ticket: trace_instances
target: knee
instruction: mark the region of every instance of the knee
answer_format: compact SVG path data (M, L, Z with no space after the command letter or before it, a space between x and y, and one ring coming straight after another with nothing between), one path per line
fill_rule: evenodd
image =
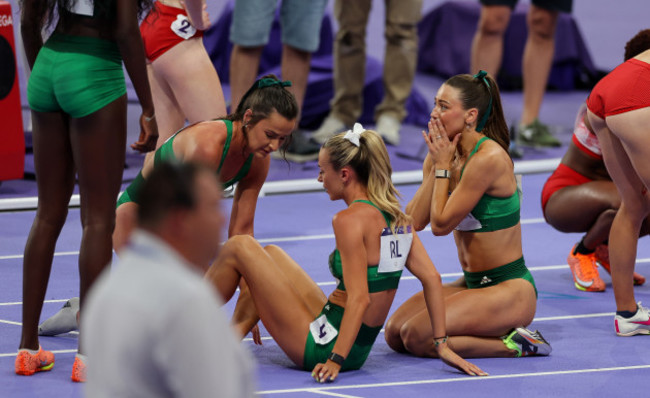
M252 253L256 250L262 248L259 244L252 236L248 235L236 235L229 238L223 245L220 252L221 252L222 257L226 252L228 256L231 256L237 258L241 255L248 253Z
M605 224L611 226L616 215L617 211L617 209L609 209L604 211L603 211L599 217L599 220Z
M405 349L410 353L416 356L428 356L431 346L431 342L428 340L432 337L428 333L424 333L417 325L413 325L407 320L400 329L400 339Z
M554 40L557 18L557 13L540 8L534 7L528 15L527 21L529 32L528 34L533 38L548 40Z
M112 235L115 229L116 222L114 217L101 217L97 215L92 217L82 217L81 224L82 222L82 228L84 233L96 233Z
M46 210L41 208L38 210L35 222L38 227L43 228L50 229L56 231L60 231L63 227L67 218L68 209L67 205L60 208L54 209L48 209Z
M504 35L509 23L511 13L508 7L503 9L504 10L485 12L482 13L479 21L477 31L484 36L496 36L501 37Z
M234 235L227 240L224 244L224 248L227 246L232 249L239 250L244 250L249 249L252 245L259 246L259 244L252 236L248 235Z
M273 244L268 245L264 246L264 250L268 253L273 256L273 254L280 253L284 251L278 246Z
M384 330L384 334L385 340L388 346L395 351L403 353L407 351L403 343L401 338L400 331L402 324L391 317L386 324Z
M336 34L336 44L342 49L365 49L365 26L358 26L354 27L348 27L346 28L340 27L339 31Z
M385 36L387 44L390 45L402 47L409 50L417 50L417 25L411 24L400 23L388 21L385 30Z

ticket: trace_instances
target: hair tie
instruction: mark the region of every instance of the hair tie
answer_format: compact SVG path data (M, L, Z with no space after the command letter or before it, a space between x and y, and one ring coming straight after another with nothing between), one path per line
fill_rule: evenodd
M345 134L343 138L348 140L349 141L357 147L361 146L360 145L360 137L361 135L365 130L361 124L359 123L355 123L353 127L353 129L347 131Z
M488 90L489 96L489 101L487 109L483 116L476 127L476 131L479 132L483 129L490 115L492 107L492 95L489 80L485 77L489 74L485 71L481 69L478 73L473 76L474 78L482 80L486 85Z
M292 86L292 81L283 81L272 78L266 77L256 80L253 84L241 99L238 106L238 110L244 104L246 99L250 96L250 94L258 89L269 87L277 86L284 87L288 87Z

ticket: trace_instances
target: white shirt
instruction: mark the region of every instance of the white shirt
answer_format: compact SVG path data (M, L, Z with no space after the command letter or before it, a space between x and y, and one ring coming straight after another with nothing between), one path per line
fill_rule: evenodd
M221 302L214 290L180 255L155 236L143 231L137 231L132 236L131 242L123 252L118 264L101 276L92 288L82 316L81 335L83 347L88 358L86 397L248 397L254 395L251 360L232 331L229 321L221 308Z

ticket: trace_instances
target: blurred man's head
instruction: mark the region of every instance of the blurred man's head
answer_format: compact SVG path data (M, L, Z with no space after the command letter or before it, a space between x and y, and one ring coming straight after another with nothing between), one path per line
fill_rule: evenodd
M206 270L216 256L221 240L221 232L224 222L224 218L220 208L221 187L214 171L194 163L165 163L156 166L143 185L138 215L138 222L141 228L158 236L164 240L190 262Z

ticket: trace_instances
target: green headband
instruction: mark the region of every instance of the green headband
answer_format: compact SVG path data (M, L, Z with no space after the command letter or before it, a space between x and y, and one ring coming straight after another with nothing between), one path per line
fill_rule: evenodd
M262 78L255 81L251 87L244 95L240 101L238 106L238 110L244 104L246 99L250 96L250 94L258 89L269 87L277 86L284 87L288 87L292 86L291 81L283 81L272 78Z
M487 71L481 70L477 73L473 77L477 79L481 79L486 85L488 90L489 95L489 100L488 107L486 111L477 126L475 131L480 132L484 128L490 115L492 108L492 96L489 82L487 78Z

